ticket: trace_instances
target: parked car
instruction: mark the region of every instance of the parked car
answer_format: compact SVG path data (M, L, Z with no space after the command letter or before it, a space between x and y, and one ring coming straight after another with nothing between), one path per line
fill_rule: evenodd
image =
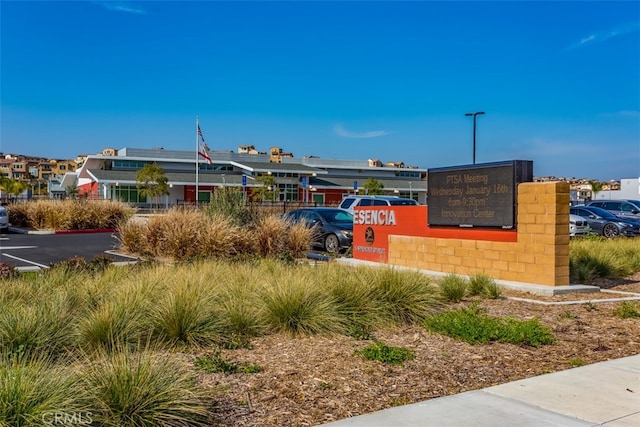
M635 220L640 220L640 201L628 199L620 199L618 200L593 200L589 201L584 205L598 207L610 211L615 215L622 218L629 218Z
M590 228L588 224L587 220L577 215L571 214L570 213L569 229L569 233L570 237L583 236L590 234Z
M343 198L339 206L339 208L346 210L353 214L356 206L387 206L410 205L418 205L415 199L403 198L395 196L387 196L351 195Z
M8 213L5 207L0 206L0 230L7 230L9 226L8 215Z
M618 236L623 236L632 237L640 235L640 222L634 221L629 219L618 217L609 211L593 206L588 206L578 205L570 208L570 213L586 219L592 231L597 234L610 238Z
M310 228L317 228L314 241L314 247L319 247L330 253L336 253L346 249L352 245L353 235L353 215L345 210L337 208L318 207L314 208L302 208L288 212L285 217L293 221L303 221Z

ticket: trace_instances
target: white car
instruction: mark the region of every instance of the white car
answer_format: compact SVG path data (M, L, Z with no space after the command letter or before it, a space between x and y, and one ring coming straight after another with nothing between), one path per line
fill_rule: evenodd
M338 208L349 211L352 215L355 214L355 206L390 206L409 205L414 206L419 204L414 199L402 198L395 196L382 196L354 195L350 195L343 198L342 202L340 204Z
M570 237L580 236L584 236L589 234L591 230L586 219L578 215L570 214L569 229L569 233Z
M4 230L8 229L9 225L8 218L8 214L6 208L0 206L0 230Z

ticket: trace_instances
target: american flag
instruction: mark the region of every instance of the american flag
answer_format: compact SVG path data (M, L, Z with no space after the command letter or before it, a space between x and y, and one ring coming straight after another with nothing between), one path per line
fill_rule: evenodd
M197 128L197 133L199 137L199 144L200 150L199 148L198 154L206 160L208 164L213 164L212 160L208 154L209 148L206 143L202 132L198 123Z

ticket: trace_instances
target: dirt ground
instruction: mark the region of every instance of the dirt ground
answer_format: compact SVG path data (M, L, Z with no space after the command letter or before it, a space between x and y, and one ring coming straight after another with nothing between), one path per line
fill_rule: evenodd
M622 319L613 314L621 302L602 302L603 298L630 297L626 294L573 294L569 296L545 297L505 291L505 296L522 297L544 302L580 301L569 305L546 305L503 298L496 300L482 300L481 305L491 315L524 319L537 318L554 331L555 343L537 348L499 343L483 345L471 345L415 327L378 331L374 337L389 345L406 347L415 351L416 358L399 367L363 360L353 352L371 343L344 336L295 338L275 335L254 339L251 349L223 350L223 356L229 360L260 365L264 370L255 374L199 374L199 381L211 394L216 404L217 424L224 426L311 426L392 407L463 392L606 360L640 354L640 319ZM624 280L599 282L600 288L621 292L640 292L640 273Z

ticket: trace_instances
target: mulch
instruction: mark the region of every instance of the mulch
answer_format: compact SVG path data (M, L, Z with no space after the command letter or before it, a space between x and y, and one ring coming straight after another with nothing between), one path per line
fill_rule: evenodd
M554 332L555 341L551 345L532 347L501 343L472 345L430 332L419 326L383 330L375 333L375 338L389 345L405 347L414 351L416 357L400 366L392 366L362 359L355 351L371 343L344 336L316 337L293 337L286 335L269 335L253 340L249 349L223 350L223 356L229 360L260 365L264 370L255 374L205 374L198 371L198 381L212 399L218 426L310 426L397 406L482 388L587 364L633 355L640 354L640 319L622 319L614 313L620 302L598 302L597 294L579 294L545 297L527 294L525 298L549 301L564 301L568 298L584 298L584 303L573 305L544 305L505 298L493 300L476 300L490 315L526 319L537 318ZM628 292L640 292L640 275L620 281L604 283L602 288ZM185 362L192 366L196 355L183 355ZM452 308L469 305L474 301L466 300Z

